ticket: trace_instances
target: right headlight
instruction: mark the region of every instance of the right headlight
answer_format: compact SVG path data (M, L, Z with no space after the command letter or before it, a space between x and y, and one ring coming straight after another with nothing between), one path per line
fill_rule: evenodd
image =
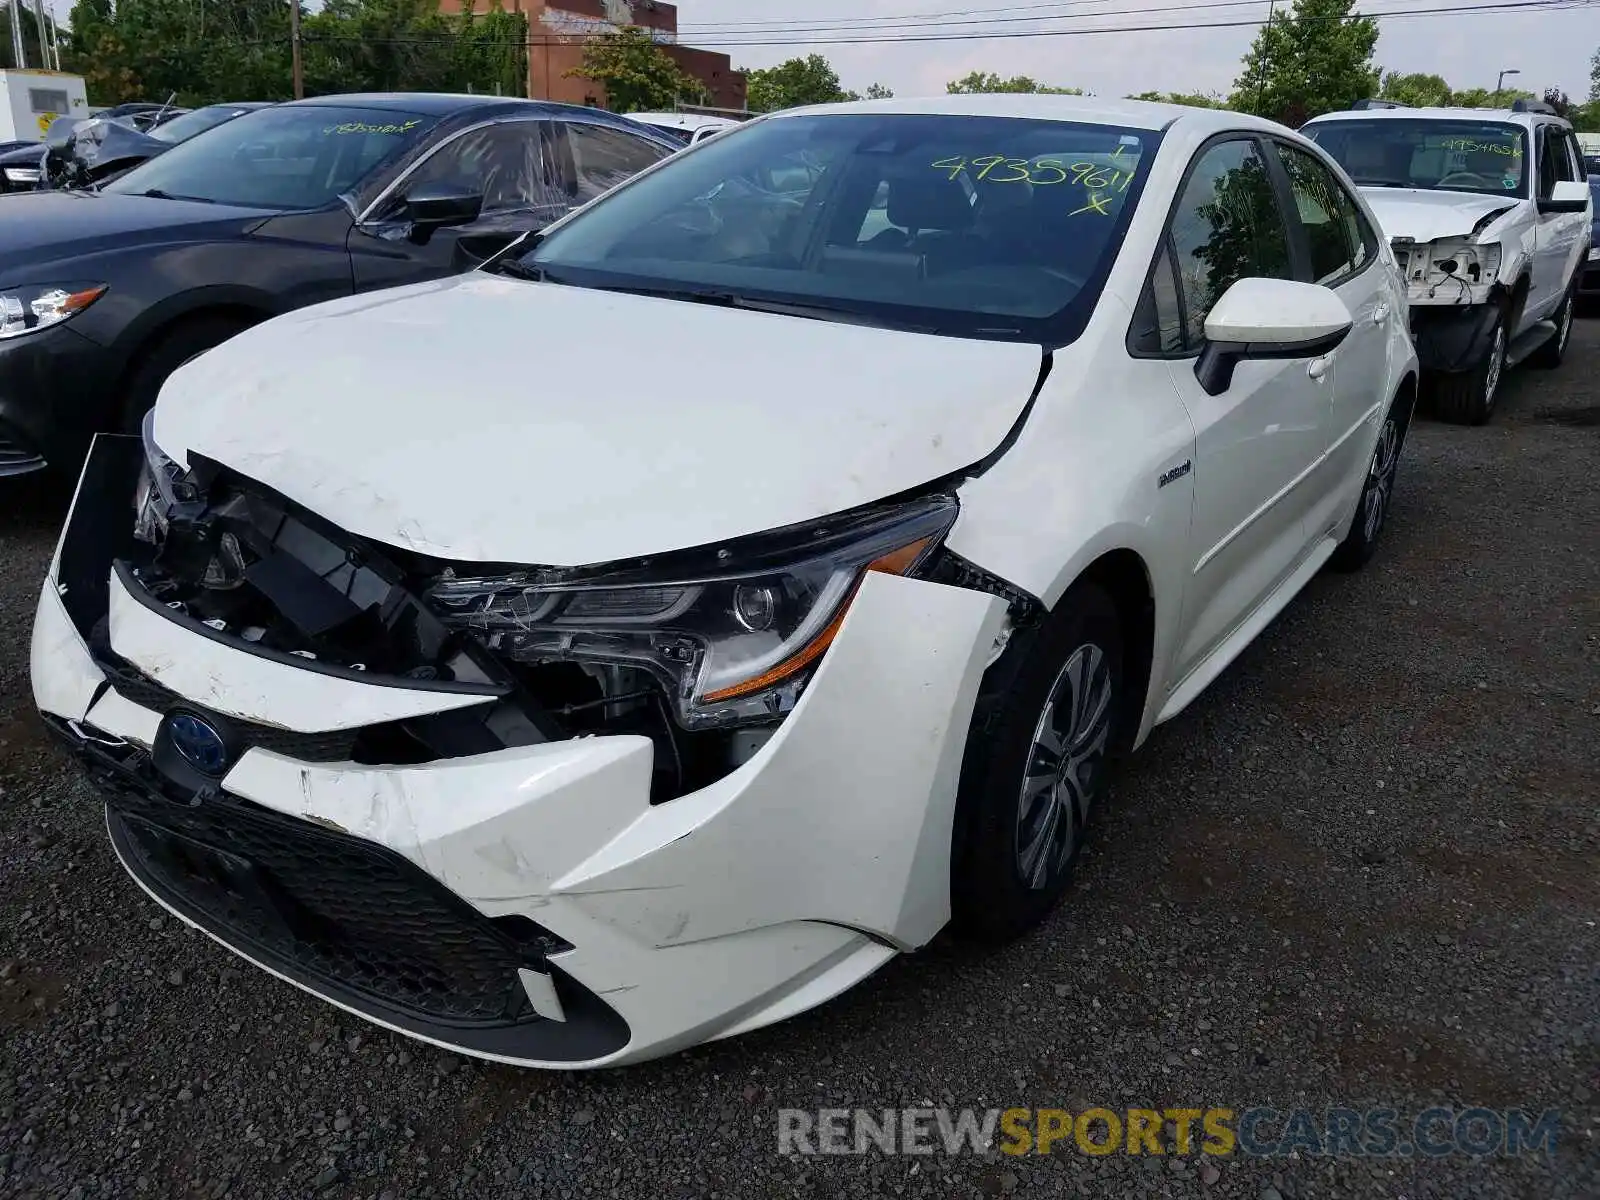
M958 514L954 497L936 496L904 505L870 511L785 538L776 549L761 537L716 552L710 569L649 568L599 573L536 569L496 576L461 577L449 570L433 582L426 596L445 624L473 633L492 650L524 663L570 662L644 669L664 685L684 729L704 729L772 719L792 710L811 672L841 626L858 587L869 572L911 573L935 551Z
M144 416L141 428L144 456L134 498L135 518L134 536L139 540L158 546L165 538L172 508L184 498L180 493L183 469L159 448L153 437L154 409Z

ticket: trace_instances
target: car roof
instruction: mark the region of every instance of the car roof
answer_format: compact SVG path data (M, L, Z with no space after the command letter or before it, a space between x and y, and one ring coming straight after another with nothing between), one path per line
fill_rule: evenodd
M900 98L815 106L788 110L772 115L779 119L799 115L875 113L921 115L984 116L1103 124L1160 131L1179 124L1203 134L1213 130L1242 129L1287 132L1285 125L1237 112L1164 103L1082 96L1024 93L992 93Z
M1507 108L1440 107L1376 108L1360 110L1346 110L1320 115L1306 124L1320 123L1337 120L1395 120L1400 119L1423 120L1486 120L1530 126L1540 121L1567 124L1561 117L1533 111L1515 111Z
M436 116L443 116L478 108L569 110L577 106L477 94L410 92L398 93L377 93L330 94L284 103L281 107L348 107Z
M654 125L685 129L698 129L710 127L730 127L742 123L731 118L705 114L659 112L632 112L625 115L631 120Z

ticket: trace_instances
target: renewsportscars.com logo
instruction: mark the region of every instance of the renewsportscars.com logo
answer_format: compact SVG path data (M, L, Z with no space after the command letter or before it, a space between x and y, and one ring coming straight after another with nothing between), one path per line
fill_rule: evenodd
M780 1155L947 1154L986 1154L994 1150L1012 1156L1074 1152L1096 1157L1114 1154L1279 1157L1295 1153L1304 1156L1406 1158L1461 1154L1476 1156L1554 1155L1560 1124L1560 1111L1548 1109L1535 1115L1520 1109L1434 1107L1407 1118L1394 1108L1309 1110L1301 1109L1194 1107L1156 1109L1091 1107L1075 1113L1063 1108L952 1109L930 1107L897 1109L779 1109L777 1130Z

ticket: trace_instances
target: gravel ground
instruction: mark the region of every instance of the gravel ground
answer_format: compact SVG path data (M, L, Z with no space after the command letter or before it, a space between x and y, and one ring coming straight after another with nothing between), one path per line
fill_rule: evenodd
M1071 901L1039 936L992 956L943 945L897 962L839 1001L770 1030L627 1071L586 1075L531 1073L460 1060L367 1026L249 968L157 911L112 861L96 799L37 724L27 690L27 630L62 502L37 488L0 489L0 1193L27 1196L757 1197L1066 1195L1276 1197L1600 1196L1600 545L1600 321L1581 325L1564 371L1512 375L1495 425L1480 430L1419 423L1406 450L1397 510L1378 561L1358 577L1321 577L1204 698L1154 737L1101 816ZM1374 1161L962 1156L786 1158L777 1154L777 1108L918 1106L1385 1106L1413 1114L1433 1104L1562 1110L1556 1157Z

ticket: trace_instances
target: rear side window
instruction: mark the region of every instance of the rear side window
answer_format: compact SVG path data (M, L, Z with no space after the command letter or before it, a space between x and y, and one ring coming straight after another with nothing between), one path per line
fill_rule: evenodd
M582 123L574 123L567 126L577 188L576 203L583 205L669 155L669 150L650 141L618 130Z
M1234 140L1216 144L1202 153L1183 191L1173 217L1170 241L1182 314L1181 331L1184 350L1197 350L1203 342L1205 319L1218 299L1238 280L1247 277L1294 278L1287 228L1265 162L1251 140Z

